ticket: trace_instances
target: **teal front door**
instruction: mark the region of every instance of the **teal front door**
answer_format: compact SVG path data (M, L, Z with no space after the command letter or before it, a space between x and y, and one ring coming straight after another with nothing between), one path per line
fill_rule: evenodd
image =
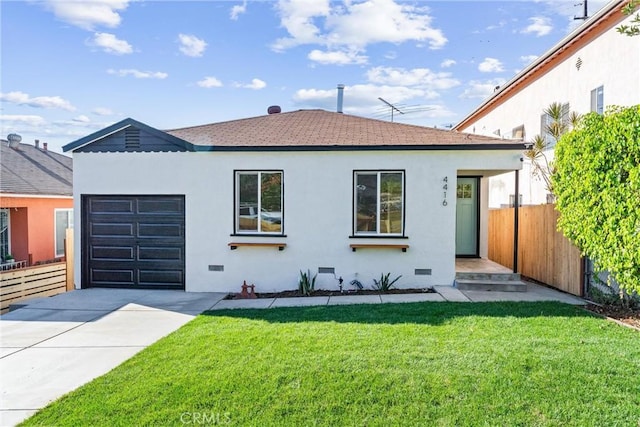
M478 257L479 219L479 210L478 197L479 179L476 177L458 177L457 181L456 196L456 256L465 257Z

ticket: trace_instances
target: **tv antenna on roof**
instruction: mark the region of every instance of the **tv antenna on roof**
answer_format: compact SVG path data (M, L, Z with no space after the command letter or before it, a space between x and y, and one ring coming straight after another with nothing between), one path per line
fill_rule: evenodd
M394 120L394 111L396 111L400 113L401 114L405 114L403 111L399 110L396 106L392 104L380 97L378 97L378 99L390 107L391 111L391 122L395 121Z
M578 6L582 5L583 7L583 16L574 16L574 20L584 20L588 19L588 9L587 0L584 0L580 3L574 4L574 6Z

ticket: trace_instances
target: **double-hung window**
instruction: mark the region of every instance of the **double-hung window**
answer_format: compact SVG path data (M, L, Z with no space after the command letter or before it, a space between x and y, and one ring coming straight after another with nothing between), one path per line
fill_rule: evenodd
M354 235L389 236L397 235L404 236L404 203L405 183L403 171L354 171L354 218L353 223Z
M64 244L66 236L66 228L73 228L73 209L55 209L55 256L60 257L65 255L65 249Z
M602 85L591 91L590 99L591 98L590 104L591 106L591 111L596 113L602 115L604 111L604 88Z
M239 234L283 234L283 171L235 171L235 181L236 192L235 199L235 232Z
M0 209L0 263L4 261L9 254L10 256L10 247L9 224L9 209Z

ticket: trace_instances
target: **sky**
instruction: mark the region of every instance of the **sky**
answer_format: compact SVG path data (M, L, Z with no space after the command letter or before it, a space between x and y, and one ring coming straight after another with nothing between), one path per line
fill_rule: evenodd
M284 112L306 109L337 110L337 84L345 85L343 113L416 125L445 128L457 123L502 85L582 23L583 7L578 0L524 1L279 0L275 1L47 0L0 1L1 46L0 105L0 136L5 140L10 132L22 135L22 143L47 142L49 150L62 152L62 146L128 117L162 130L266 115L268 106L279 105ZM596 13L607 1L588 0L588 15Z

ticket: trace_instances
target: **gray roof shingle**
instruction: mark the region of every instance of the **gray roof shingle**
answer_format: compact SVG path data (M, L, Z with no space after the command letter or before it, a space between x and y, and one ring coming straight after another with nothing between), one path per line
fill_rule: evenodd
M72 159L59 153L44 150L28 144L20 144L15 148L10 148L6 140L0 141L1 149L0 193L38 195L49 195L72 196Z

